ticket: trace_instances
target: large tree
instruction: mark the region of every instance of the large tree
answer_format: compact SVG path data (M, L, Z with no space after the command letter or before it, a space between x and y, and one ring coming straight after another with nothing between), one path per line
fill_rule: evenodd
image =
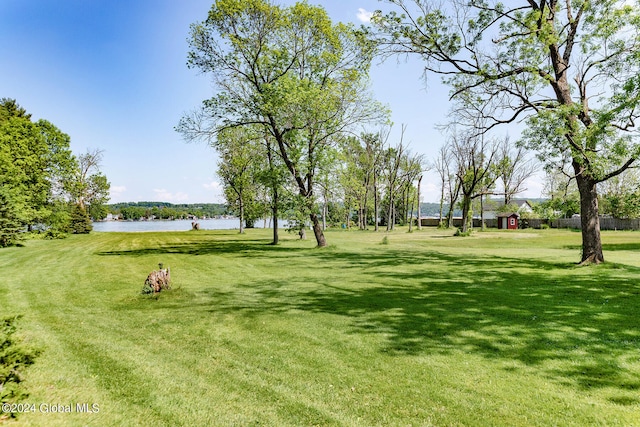
M15 100L3 98L0 102L0 184L6 191L3 197L13 205L9 211L16 213L21 225L29 228L37 223L47 223L52 213L52 202L62 190L63 183L73 172L76 162L69 148L70 138L47 120L31 121L31 115L18 105Z
M462 197L461 205L462 213L462 233L468 232L472 227L472 203L475 199L483 197L494 183L497 177L495 164L499 145L492 141L487 141L483 135L475 135L471 133L460 133L453 133L450 144L455 162L456 177Z
M239 218L239 233L244 233L245 221L252 224L257 217L255 207L258 203L257 196L260 191L259 175L264 163L261 158L260 133L253 132L250 128L235 127L226 129L218 134L216 146L220 159L218 163L218 174L222 180L226 200L228 205Z
M91 216L95 219L102 219L106 215L104 205L108 202L110 185L106 177L100 170L103 153L100 149L89 150L77 157L77 163L74 171L64 184L73 204L79 205L79 209L74 209L75 212L85 212L86 216Z
M335 143L336 137L357 123L378 117L384 111L370 99L366 90L367 76L373 50L370 43L358 34L351 26L332 23L324 9L303 2L287 7L276 5L267 0L218 0L213 5L206 21L192 25L188 65L212 76L217 90L215 95L204 102L201 109L183 118L177 128L189 140L201 138L215 139L218 132L226 128L244 126L262 126L274 141L279 155L295 181L302 202L312 224L318 246L325 246L326 242L318 216L316 202L316 176L327 149Z
M529 129L524 138L526 145L536 149L547 162L568 160L579 190L582 230L582 263L598 263L603 261L598 212L597 184L618 175L634 163L640 154L637 126L640 102L640 2L629 0L526 0L502 2L491 0L452 0L446 3L433 0L387 0L397 10L387 14L377 12L372 19L375 25L373 32L388 54L418 54L424 61L426 73L440 74L452 88L452 99L458 102L456 111L463 117L481 118L485 131L498 125L528 118Z
M502 185L502 189L501 193L504 198L504 204L508 205L514 196L526 190L525 184L528 179L532 177L537 170L537 166L532 159L527 158L527 154L526 149L522 146L514 146L507 136L499 142L499 151L496 164L497 168L498 179Z
M290 180L290 175L277 153L277 148L271 135L267 132L263 132L263 151L266 155L266 165L259 173L259 181L264 187L267 194L265 198L271 216L272 236L273 234L272 244L276 246L279 242L279 223L280 215L284 206L291 201Z

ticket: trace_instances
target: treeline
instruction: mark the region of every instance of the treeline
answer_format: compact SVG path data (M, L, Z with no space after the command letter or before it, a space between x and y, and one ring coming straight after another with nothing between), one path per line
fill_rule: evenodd
M99 169L102 151L96 150L75 156L70 149L70 137L47 120L33 121L30 114L13 99L1 98L0 103L0 247L15 245L28 232L44 232L46 236L54 238L62 237L69 233L87 233L91 231L90 215L98 217L104 215L103 206L108 200L110 184Z
M424 202L420 204L420 217L438 217L440 212L440 204L433 202ZM461 209L453 209L453 215L457 217L461 216ZM449 205L443 205L443 210L448 210Z
M229 214L227 207L222 204L209 203L193 204L174 204L166 202L155 202L143 201L141 202L130 202L110 204L107 206L108 210L113 216L126 220L155 219L171 220L175 219L204 218L210 218L217 217Z

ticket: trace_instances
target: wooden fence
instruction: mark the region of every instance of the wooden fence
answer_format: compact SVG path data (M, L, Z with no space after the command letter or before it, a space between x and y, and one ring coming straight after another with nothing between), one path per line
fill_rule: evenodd
M552 228L562 228L581 229L580 217L560 219L553 220L539 219L520 219L519 224L520 228L532 228L539 229L546 225ZM600 230L640 230L640 219L619 219L607 217L600 217ZM439 218L421 218L422 226L431 227L437 227L439 224ZM485 225L489 228L497 228L497 219L485 219ZM473 218L473 228L481 228L481 223L479 218ZM462 227L462 218L454 218L453 222L455 227Z
M600 230L640 230L640 219L619 219L607 217L600 217ZM580 217L576 217L572 218L552 220L551 227L556 228L567 228L580 229L581 227Z

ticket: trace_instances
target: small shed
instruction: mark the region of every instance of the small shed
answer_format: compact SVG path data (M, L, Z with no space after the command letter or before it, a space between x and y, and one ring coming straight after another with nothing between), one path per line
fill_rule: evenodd
M508 212L506 213L502 213L498 214L498 229L506 229L513 230L518 229L519 225L519 219L520 215L515 212Z

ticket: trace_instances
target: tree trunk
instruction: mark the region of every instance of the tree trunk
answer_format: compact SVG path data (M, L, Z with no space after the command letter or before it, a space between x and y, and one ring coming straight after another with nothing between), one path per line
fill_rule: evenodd
M374 193L374 217L375 231L378 232L379 230L379 224L378 220L379 212L379 208L377 181L377 175L374 171L374 185L373 183L374 189L373 187Z
M278 207L279 199L278 188L279 184L275 175L275 170L273 160L273 156L272 147L269 138L265 137L266 147L267 145L267 151L268 161L271 179L272 191L272 210L273 234L273 238L272 245L276 245L279 243L278 224Z
M328 208L327 203L328 205L327 199L327 195L326 188L324 192L323 190L323 195L322 216L322 230L326 230L327 228L327 218Z
M484 199L485 195L481 193L480 198L480 204L481 224L481 230L484 231L486 230L485 220L484 213Z
M420 201L421 189L421 182L423 177L422 175L418 178L417 195L417 207L418 205L417 212L417 229L419 230L423 229L421 227L421 205Z
M363 229L366 230L368 229L368 211L367 206L369 191L369 184L368 179L365 188L364 200L363 213Z
M409 222L409 232L411 232L413 231L412 227L413 221L413 214L414 204L412 201L410 209Z
M389 205L387 215L387 224L386 231L391 231L393 228L394 221L393 214L394 203L392 191L390 189L389 198Z
M316 213L310 213L310 217L312 224L314 233L317 243L317 247L326 247L326 240L322 230L322 228Z
M446 220L446 227L449 228L453 227L454 203L450 202L450 205L447 213Z
M470 230L469 223L473 220L470 218L471 210L471 198L463 194L462 209L462 233L466 233Z
M313 224L314 232L319 247L326 246L326 241L320 224L318 219L318 215L314 213L313 186L313 173L311 170L306 176L306 185L304 178L300 176L294 164L289 157L282 132L278 132L277 126L275 126L275 120L272 116L268 116L271 123L271 128L274 132L273 136L278 144L280 155L286 166L291 173L299 189L299 193L307 203L307 207L310 208L310 217ZM311 157L311 153L307 154Z
M277 216L278 215L274 214L273 221L273 239L272 243L273 245L277 245L279 242L278 225L278 221Z
M581 264L601 263L604 262L600 232L599 215L597 192L596 181L582 175L577 175L576 180L580 194L581 214L582 242L582 253Z
M274 187L273 192L272 216L273 230L273 239L272 244L276 246L279 242L278 225L278 195L277 188Z
M323 203L322 216L322 229L325 230L327 229L327 216L328 210L326 200L324 204Z
M240 221L239 228L239 233L242 234L244 233L244 205L242 197L240 197L239 200Z
M410 196L411 188L407 188L405 194L405 196L403 196L404 200L404 217L405 221L411 221L413 216L413 203Z
M397 218L397 210L394 201L394 203L392 206L392 214L391 229L394 231Z
M441 194L439 208L439 228L443 228L444 227L443 220L444 204L445 190L445 182L446 181L442 180Z

